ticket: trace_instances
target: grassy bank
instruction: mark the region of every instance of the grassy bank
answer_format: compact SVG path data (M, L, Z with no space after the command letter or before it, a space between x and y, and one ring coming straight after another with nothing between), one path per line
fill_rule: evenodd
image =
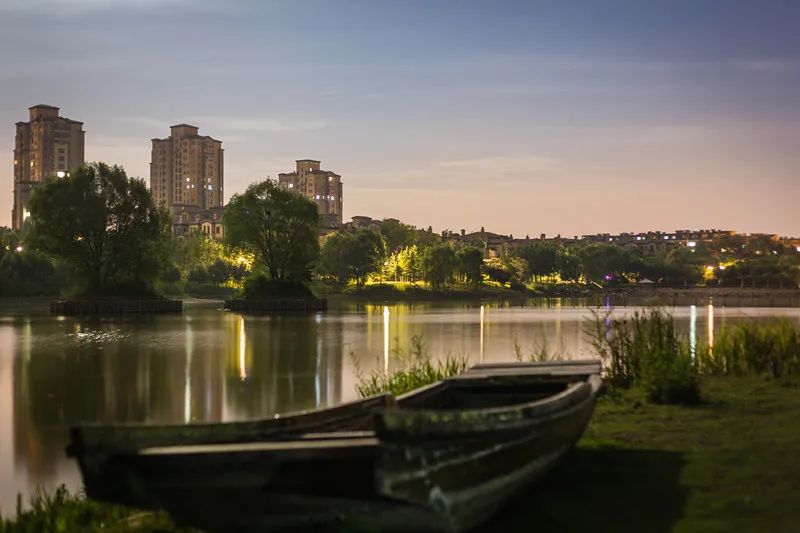
M698 531L795 531L800 520L800 404L800 382L781 382L752 376L730 377L701 378L702 404L695 406L652 405L632 391L601 397L589 428L576 448L546 480L511 503L485 531L520 531L535 528L539 531Z
M363 286L350 285L346 286L313 285L314 292L331 300L375 301L387 302L396 301L433 301L456 300L509 299L519 299L534 295L524 290L520 291L496 285L484 285L476 288L466 285L452 285L440 290L432 290L426 283L387 283L367 284Z

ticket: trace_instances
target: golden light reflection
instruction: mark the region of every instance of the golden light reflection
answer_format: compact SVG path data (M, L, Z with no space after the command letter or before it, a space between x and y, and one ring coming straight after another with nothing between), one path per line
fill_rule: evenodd
M485 305L481 304L480 309L480 362L482 363L484 359L484 331L485 309Z
M239 376L242 381L247 380L248 374L246 360L246 344L245 325L245 321L243 317L239 317L238 325L239 363Z
M191 406L191 391L192 387L191 378L191 370L193 351L193 334L190 321L186 321L186 347L185 368L184 409L184 422L189 423L192 417Z
M383 306L383 329L384 351L384 372L388 374L389 364L389 320L390 314L388 306Z
M714 343L714 307L712 303L708 303L707 309L708 307L707 338L709 350L713 349Z
M696 355L696 349L697 337L696 333L697 313L697 309L695 305L690 305L690 323L689 325L690 329L689 334L690 352L690 356L694 359Z

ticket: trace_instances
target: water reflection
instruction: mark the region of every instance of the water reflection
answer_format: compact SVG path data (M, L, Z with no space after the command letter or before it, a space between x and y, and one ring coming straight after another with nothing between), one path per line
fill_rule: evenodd
M506 303L442 304L343 305L326 313L296 316L252 316L222 312L211 306L188 305L183 316L93 321L42 315L0 315L0 510L13 510L17 492L28 493L41 484L52 487L62 482L77 489L79 481L75 465L63 455L68 426L82 421L171 423L223 421L263 417L278 413L335 404L355 397L355 380L351 360L342 355L352 351L363 371L392 369L399 357L413 349L411 338L420 334L427 352L436 357L451 354L489 362L515 359L514 342L518 343L526 357L546 340L566 357L591 357L594 353L582 330L591 310L554 299L543 299L528 307ZM696 351L699 320L707 319L707 343L714 345L714 327L728 320L777 314L776 310L735 309L709 306L674 308L680 330L689 331ZM786 313L800 321L800 310L782 310ZM606 301L593 308L602 312Z

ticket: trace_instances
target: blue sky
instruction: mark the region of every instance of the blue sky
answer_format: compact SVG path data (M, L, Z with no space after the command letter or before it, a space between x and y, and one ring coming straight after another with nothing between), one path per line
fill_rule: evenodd
M121 163L132 175L147 177L151 138L167 136L169 124L188 122L224 142L226 196L242 190L250 183L292 168L295 158L321 158L324 167L344 175L346 216L395 217L419 226L474 230L480 227L517 235L562 234L710 227L800 235L800 57L800 3L792 1L484 1L408 1L0 0L0 135L0 145L9 147L0 160L0 224L10 224L14 122L27 119L27 108L39 102L60 106L64 116L85 122L87 159Z

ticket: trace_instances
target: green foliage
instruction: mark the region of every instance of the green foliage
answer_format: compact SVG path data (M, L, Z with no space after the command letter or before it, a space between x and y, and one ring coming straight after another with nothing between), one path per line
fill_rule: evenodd
M399 350L400 366L387 374L377 369L365 374L361 369L356 355L351 352L350 356L353 364L357 381L356 390L360 397L366 397L386 392L396 395L400 395L459 374L468 368L469 362L467 357L447 355L443 360L433 360L426 350L424 339L418 335L414 335L411 340L412 347L406 357Z
M558 268L558 258L560 250L556 245L550 242L537 242L532 244L526 244L519 247L514 250L514 255L522 259L526 262L527 266L524 273L524 277L523 281L532 277L538 281L541 277L549 276L557 272Z
M19 232L6 228L0 228L0 296L19 296L52 295L57 294L59 289L59 283L54 266L49 259L37 251L28 249L24 246L20 238Z
M436 291L441 290L443 286L453 278L458 268L458 261L455 251L450 245L444 244L439 244L430 247L426 250L422 258L422 267L424 280L430 283L432 289Z
M699 356L702 371L708 374L729 375L744 375L748 374L769 375L775 378L794 377L800 375L800 327L786 318L780 318L763 323L747 321L723 328L713 346L700 351Z
M386 248L389 253L395 253L413 244L415 236L417 230L413 227L393 219L385 219L380 224L380 232L385 240Z
M477 288L482 283L482 273L481 268L483 264L483 253L480 249L473 247L466 247L458 250L457 255L459 273L469 282L473 289Z
M643 388L650 400L656 403L695 403L699 401L698 371L690 353L688 343L677 336L674 318L669 313L657 309L647 312L634 312L632 316L620 319L595 314L594 319L586 330L596 351L604 361L608 381L612 386L624 388L635 386Z
M312 269L319 256L319 244L318 240L320 221L315 203L298 193L285 189L271 179L249 186L244 193L234 195L228 204L223 219L226 242L235 247L254 253L256 263L262 267L272 279L301 280L308 279Z
M502 284L510 282L514 274L511 270L500 258L494 257L485 261L482 267L483 273L492 281Z
M247 299L301 298L309 298L314 296L308 288L301 282L294 280L277 280L270 278L263 274L254 274L245 280L242 292L242 296Z
M370 274L379 271L386 253L385 245L382 236L375 232L367 229L361 229L354 233L344 232L337 232L327 238L322 248L319 269L321 273L333 276L342 284L354 279L359 286L363 285Z
M575 254L566 250L562 250L558 257L557 266L559 276L562 281L572 282L576 283L580 281L583 271L583 265L579 257Z
M187 235L179 236L174 238L172 259L183 277L187 277L191 270L199 268L207 268L223 256L224 252L222 245L201 231L191 231Z
M34 190L31 201L31 212L26 243L30 247L55 258L70 273L77 294L97 296L152 293L152 285L166 261L169 235L169 224L167 212L157 209L143 181L127 177L122 167L94 163L82 166L66 178L51 178Z
M577 254L583 266L583 273L587 280L602 284L605 276L615 277L627 271L631 264L632 258L630 251L620 246L609 244L604 244L596 243L577 250Z
M720 272L719 278L720 284L729 286L772 287L782 288L787 287L796 288L800 282L800 267L795 259L790 256L782 256L772 255L764 257L756 257L730 265L724 270Z
M5 519L0 516L0 533L38 533L42 532L53 533L88 533L100 530L115 533L129 532L176 531L188 531L175 526L165 513L144 512L119 506L95 502L72 494L63 485L52 492L38 490L32 497L28 509L23 509L19 500L16 519Z

